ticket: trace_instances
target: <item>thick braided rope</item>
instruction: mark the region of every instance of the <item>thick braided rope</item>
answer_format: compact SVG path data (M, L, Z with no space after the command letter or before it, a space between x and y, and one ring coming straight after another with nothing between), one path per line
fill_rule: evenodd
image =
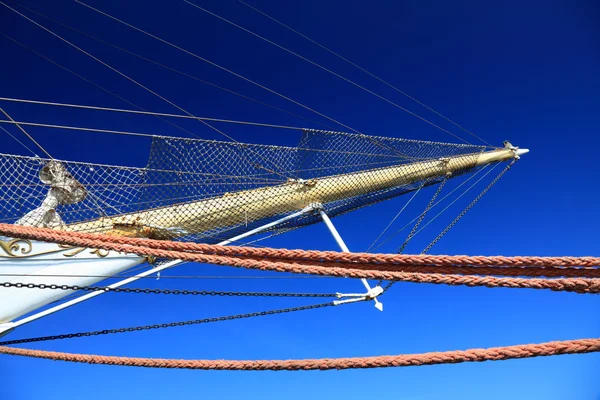
M578 339L580 340L557 341L535 344L509 346L484 349L475 349L389 356L347 358L290 360L191 360L106 356L68 353L5 347L0 347L0 354L14 355L61 361L95 364L159 368L213 370L285 370L289 371L306 370L331 370L399 367L491 361L569 354L576 354L596 352L600 351L600 339Z
M382 266L378 265L368 266L355 265L366 269L350 268L343 266L328 267L292 262L273 261L254 257L235 257L219 255L183 252L117 244L105 243L103 248L117 251L161 258L178 259L188 261L268 271L299 273L325 276L393 280L397 280L406 282L474 286L540 289L547 289L555 291L564 291L580 293L600 293L600 279L567 278L563 279L537 279L484 277L468 275L453 275L431 274L381 270ZM94 241L81 240L84 247L94 247L99 244Z
M466 256L383 254L359 253L346 253L323 251L297 250L212 245L193 243L156 240L63 231L50 229L19 226L8 224L0 224L0 234L17 238L31 239L77 246L108 249L107 244L119 244L149 248L243 257L259 257L267 259L277 259L295 261L306 261L363 264L383 264L425 266L471 266L538 267L600 267L600 257L553 257L519 256L512 257L498 256Z
M600 279L568 278L561 279L517 278L508 278L486 277L467 275L451 275L418 273L395 271L356 269L335 267L326 267L283 262L277 262L265 260L257 260L232 257L194 254L191 261L230 266L267 271L298 273L325 276L376 279L417 283L442 284L457 286L482 286L495 289L499 287L510 288L545 289L556 291L564 291L585 294L600 293Z
M445 274L468 275L478 275L516 277L522 276L531 277L543 277L554 278L563 277L600 278L600 268L544 267L496 267L458 266L458 267L419 266L410 265L404 266L400 266L392 264L381 264L377 265L367 265L366 269L396 270L404 272L430 273ZM318 264L324 266L341 266L337 263L329 263L325 262Z
M296 261L296 263L306 266L314 266L330 268L346 268L362 270L408 272L427 274L466 275L498 276L513 277L538 277L557 278L561 277L580 278L600 278L600 268L584 267L500 267L496 266L490 267L466 266L433 266L382 264L367 264L347 263L303 261ZM266 261L287 263L294 262L287 259L270 258ZM257 257L238 257L242 259L262 260L265 258Z
M540 289L547 289L555 291L565 291L579 293L600 293L600 279L568 278L559 279L513 278L484 277L469 275L450 275L427 273L420 273L385 270L383 265L370 265L352 264L350 269L347 265L333 264L325 266L312 262L294 262L264 259L256 256L230 256L167 250L156 248L150 248L139 245L131 245L105 242L102 237L93 234L91 238L85 238L78 234L71 238L68 244L92 248L102 248L121 252L172 259L269 271L297 273L335 277L343 277L392 280L417 283L423 283L474 286ZM52 234L58 231L47 230Z

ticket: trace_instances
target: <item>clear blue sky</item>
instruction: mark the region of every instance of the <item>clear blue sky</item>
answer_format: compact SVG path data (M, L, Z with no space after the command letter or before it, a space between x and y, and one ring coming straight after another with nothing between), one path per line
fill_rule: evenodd
M247 1L372 71L498 146L506 139L532 151L431 251L438 254L531 255L597 255L597 227L600 222L597 203L600 91L600 7L593 0L571 1L315 1L289 2ZM600 336L599 297L540 291L452 287L398 283L383 299L386 309L382 314L367 304L184 328L43 343L31 347L63 351L118 355L216 359L301 358L381 355L485 347ZM456 398L495 398L594 399L600 397L600 354L509 361L382 370L311 372L213 372L141 369L84 365L0 356L0 399L85 397L95 399L213 396L276 399L395 397L411 399ZM179 1L89 1L93 5L215 61L325 113L365 133L431 140L455 141L452 137L304 62ZM156 297L118 294L106 295L24 327L10 337L26 337L200 318L311 303L293 300ZM307 123L173 74L97 43L28 13L44 24L197 115L298 125ZM51 17L212 82L309 117L318 118L282 100L92 12L70 0L20 2ZM128 106L0 36L0 96L122 107ZM145 108L165 112L176 111L6 9L0 8L1 31ZM440 120L367 76L234 1L205 0L198 4L279 42L443 125ZM31 133L58 158L142 166L147 156L148 144L119 137L31 128ZM335 279L259 279L173 280L144 280L138 286L221 290L323 292L360 290L360 282ZM15 119L179 135L177 130L153 120L4 104ZM406 200L405 196L334 220L351 250L365 250ZM335 250L335 244L321 224L269 240L269 246ZM225 126L221 127L238 140L263 143L293 144L299 136L280 131ZM476 195L476 190L412 241L406 252L418 252ZM229 268L190 264L168 273L172 275L266 275ZM422 210L432 192L429 188L407 210L396 229ZM4 134L0 151L23 153L22 149ZM204 138L218 138L214 132L192 123L185 125ZM400 237L380 250L393 252L400 243Z

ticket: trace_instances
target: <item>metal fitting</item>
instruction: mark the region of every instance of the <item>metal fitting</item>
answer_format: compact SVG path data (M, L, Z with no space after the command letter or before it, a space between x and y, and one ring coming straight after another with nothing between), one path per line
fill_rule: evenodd
M383 288L380 286L375 286L368 291L365 296L367 300L373 300L375 299L384 292Z

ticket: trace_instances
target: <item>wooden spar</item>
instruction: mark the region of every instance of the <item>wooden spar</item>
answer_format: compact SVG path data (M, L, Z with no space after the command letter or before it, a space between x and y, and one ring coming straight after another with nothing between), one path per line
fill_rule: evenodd
M142 237L149 237L166 239L254 221L280 214L299 210L313 203L326 203L350 198L362 194L388 189L450 174L476 167L515 158L523 151L512 147L484 152L467 154L440 159L423 161L369 170L302 181L292 181L283 184L225 194L221 196L192 202L111 217L105 217L95 220L68 225L66 229L72 231L82 231Z

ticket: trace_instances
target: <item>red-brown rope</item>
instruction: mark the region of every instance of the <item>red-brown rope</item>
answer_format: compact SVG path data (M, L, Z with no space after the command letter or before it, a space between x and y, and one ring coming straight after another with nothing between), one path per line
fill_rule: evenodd
M260 248L232 247L97 235L0 224L0 233L8 236L92 248L99 248L140 255L263 270L321 275L325 276L399 280L409 282L475 286L533 288L588 293L600 293L600 279L568 278L561 279L505 278L475 275L489 274L519 276L598 276L600 257L491 257L451 256L345 253ZM97 364L167 368L234 370L314 370L408 366L469 362L595 352L600 351L600 339L582 339L568 341L481 349L379 357L304 360L264 360L248 361L151 359L63 353L4 347L0 347L0 353L66 361Z
M340 267L345 268L367 270L389 271L410 272L428 274L482 275L486 276L527 277L547 277L552 278L565 277L588 278L600 278L600 268L588 267L507 267L493 266L489 267L471 266L400 265L387 263L375 264L341 263L324 261L320 262L310 261L296 261L297 264L308 266L318 266L332 268ZM280 262L289 264L290 260L286 259L272 258L268 258L267 261ZM259 257L241 256L240 259L262 260L265 258Z
M600 293L600 279L574 278L553 279L519 278L503 278L487 276L457 275L433 273L422 273L397 271L409 265L392 263L374 264L331 262L329 255L337 256L338 253L326 252L305 252L309 253L319 253L321 258L325 263L285 257L287 250L270 249L266 248L256 249L240 247L234 248L238 253L221 251L227 247L173 242L133 239L136 244L121 244L121 240L130 243L131 238L117 238L105 235L94 235L9 225L0 225L0 232L7 234L6 226L11 227L10 234L16 237L23 237L91 248L98 248L155 257L270 271L299 273L335 277L345 277L404 281L406 282L474 286L541 289L582 293ZM581 264L573 257L562 258L554 257L553 261L538 257L542 265L591 265L588 257ZM427 256L438 258L436 262L439 266L456 261L459 265L463 259L474 257L454 256ZM179 248L181 244L194 248L198 246L211 249L212 253L172 250L165 250L165 248ZM148 243L156 244L155 248L147 247ZM272 256L273 253L282 254L282 257ZM215 252L223 253L232 255L215 254ZM294 253L302 253L296 249ZM479 261L485 257L478 257Z
M352 269L344 267L326 267L291 263L277 262L266 260L255 260L244 258L194 254L187 259L190 261L268 271L297 273L335 277L342 277L393 280L416 283L443 284L457 286L482 286L490 288L501 287L512 288L547 289L555 291L565 291L585 294L590 293L600 293L600 279L569 278L559 279L538 279L485 277L468 275L454 275L432 274L379 270L380 266L375 266L376 270L366 269ZM177 252L172 252L172 256L177 255Z
M498 256L466 256L383 254L359 253L346 253L323 251L298 250L211 245L195 243L167 241L83 233L12 225L8 224L0 224L0 234L12 237L38 240L85 247L112 249L107 247L110 244L119 244L133 246L140 246L147 248L241 257L257 257L293 261L306 261L360 264L383 264L425 266L472 266L491 267L495 266L510 267L596 267L600 266L600 257L553 257L519 256L512 257Z
M5 347L0 347L0 354L14 355L61 361L107 365L131 366L153 368L197 369L202 370L285 370L289 371L304 370L358 369L373 368L399 367L491 361L569 354L576 354L596 352L600 351L600 339L578 339L580 340L557 341L535 344L509 346L484 349L476 349L388 356L324 359L284 360L198 360L122 357L68 353Z

